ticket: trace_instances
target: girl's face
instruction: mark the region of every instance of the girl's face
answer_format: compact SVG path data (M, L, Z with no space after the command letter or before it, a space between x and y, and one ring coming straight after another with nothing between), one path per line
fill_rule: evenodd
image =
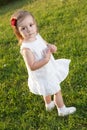
M18 24L18 29L24 40L28 40L35 39L35 37L37 33L37 27L35 22L32 16L26 16L24 20L23 20L19 23Z

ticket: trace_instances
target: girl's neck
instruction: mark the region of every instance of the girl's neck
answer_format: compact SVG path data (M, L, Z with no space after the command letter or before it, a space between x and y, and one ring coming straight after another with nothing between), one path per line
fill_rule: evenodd
M32 38L22 40L27 43L32 42L36 40L36 37L32 37Z

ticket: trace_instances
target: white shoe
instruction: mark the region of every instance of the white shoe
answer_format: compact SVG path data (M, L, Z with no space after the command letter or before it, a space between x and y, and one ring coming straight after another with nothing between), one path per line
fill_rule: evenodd
M66 116L70 114L73 114L76 110L76 108L74 107L66 107L58 109L58 115L61 116Z
M55 106L55 105L54 101L51 101L51 103L45 105L46 107L46 111L51 111Z

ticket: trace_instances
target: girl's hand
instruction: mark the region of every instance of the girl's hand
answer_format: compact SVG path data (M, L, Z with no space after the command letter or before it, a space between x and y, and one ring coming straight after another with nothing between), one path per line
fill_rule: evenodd
M55 53L57 51L57 47L56 46L52 44L49 44L47 45L51 52L51 53Z

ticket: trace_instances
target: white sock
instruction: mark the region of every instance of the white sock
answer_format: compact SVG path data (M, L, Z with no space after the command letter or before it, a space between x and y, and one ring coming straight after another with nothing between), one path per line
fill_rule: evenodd
M58 111L62 111L66 108L65 104L63 107L59 108L58 109L57 107Z

